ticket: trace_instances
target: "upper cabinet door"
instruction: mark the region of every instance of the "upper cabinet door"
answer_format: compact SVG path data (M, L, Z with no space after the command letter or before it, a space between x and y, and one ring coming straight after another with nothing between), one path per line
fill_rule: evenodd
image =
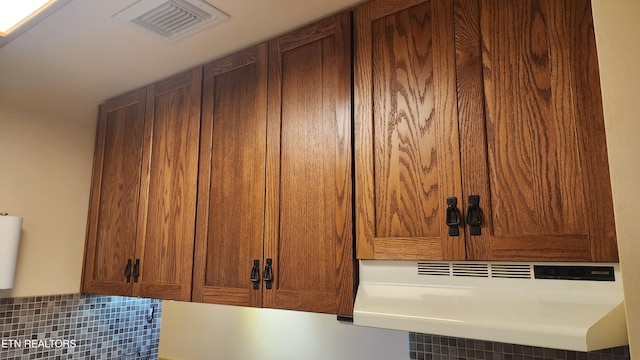
M543 1L539 0L503 1L499 0L457 0L456 27L458 45L459 94L464 191L466 195L479 195L481 212L484 219L480 236L468 236L467 251L469 259L486 260L555 260L578 261L617 261L614 222L596 52L589 0ZM484 96L485 109L478 100Z
M208 64L204 69L204 81L201 146L193 301L234 305L260 307L262 303L262 287L261 274L263 251L266 140L267 86L267 44L263 44Z
M134 253L137 231L138 207L143 149L143 143L145 103L145 88L118 97L108 101L100 107L100 112L97 132L91 193L83 278L83 292L92 293L120 295L130 295L132 282L130 277L128 283L125 276L128 262Z
M264 258L267 263L271 262L273 280L264 283L264 307L342 314L351 314L354 300L352 214L351 123L351 66L350 17L348 13L343 13L290 33L270 42L267 149L266 225Z
M456 90L456 61L455 56L453 6L451 1L439 0L374 0L357 8L355 14L355 117L357 254L358 258L417 259L465 259L464 232L460 225L460 236L450 236L447 224L447 197L457 197L459 210L462 202Z
M140 260L139 271L139 281L134 283L133 294L136 296L187 301L191 299L191 283L192 277L197 186L202 68L196 69L177 75L148 87L147 92L145 132L145 150L142 163L143 173L139 212L139 230L136 245L136 261Z

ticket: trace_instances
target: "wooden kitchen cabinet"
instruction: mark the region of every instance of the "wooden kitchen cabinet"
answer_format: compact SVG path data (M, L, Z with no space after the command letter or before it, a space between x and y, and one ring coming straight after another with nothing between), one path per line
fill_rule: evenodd
M468 55L458 56L461 142L467 145L461 154L464 172L463 187L468 194L479 194L486 224L481 235L468 238L467 245L468 257L473 259L526 260L617 261L617 249L596 49L590 0L504 2L491 0L475 1L459 0L457 18L458 52ZM476 139L486 138L486 144L474 146ZM473 98L484 98L484 102L475 102Z
M265 170L266 144L267 78L268 46L263 44L208 64L204 66L203 97L199 192L198 197L194 275L193 301L234 305L261 307L262 301L260 270L263 264ZM254 289L250 279L255 260L259 263L255 267L258 289Z
M351 83L350 17L348 13L343 13L287 34L270 42L217 61L205 66L200 180L193 301L351 315L354 299L354 261L352 228L351 109L350 105Z
M140 89L110 100L100 106L98 123L90 200L87 239L85 249L83 280L83 292L100 294L127 295L132 292L132 283L126 281L124 274L126 263L134 257L138 220L138 205L140 196L141 166L144 144L144 117L146 98L146 89Z
M350 14L343 13L272 40L269 45L269 75L267 149L265 260L273 259L273 289L264 289L264 307L290 309L351 315L355 294L352 214L351 123L351 39Z
M175 76L147 87L110 100L101 106L96 145L83 278L83 292L116 295L124 295L179 300L190 300L193 259L194 231L196 205L202 69L198 68Z
M359 258L426 259L439 260L618 261L596 52L589 0L545 1L526 0L509 2L493 0L411 1L376 0L356 9L356 55L355 90L357 246ZM448 235L446 198L456 197L462 221L459 237ZM470 195L478 196L482 224L472 230L467 220ZM470 220L479 220L475 211Z
M449 237L445 218L448 197L456 196L462 201L460 154L458 135L453 5L451 1L375 0L362 5L355 10L355 134L357 254L359 258L400 259L465 259L464 236Z

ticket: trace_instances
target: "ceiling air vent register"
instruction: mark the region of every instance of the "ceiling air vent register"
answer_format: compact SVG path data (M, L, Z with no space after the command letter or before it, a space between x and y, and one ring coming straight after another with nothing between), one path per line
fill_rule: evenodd
M230 17L205 1L199 0L141 0L114 15L113 18L117 21L137 26L145 31L158 35L172 42L176 41L219 23Z

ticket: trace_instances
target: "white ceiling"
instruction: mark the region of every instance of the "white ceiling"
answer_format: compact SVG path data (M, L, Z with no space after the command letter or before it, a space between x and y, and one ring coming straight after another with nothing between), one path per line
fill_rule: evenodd
M108 98L161 79L181 71L237 51L328 15L355 5L361 0L206 0L229 15L231 19L175 43L170 43L155 35L144 32L132 26L123 24L111 18L117 12L136 2L135 0L73 0L67 5L19 37L0 49L0 95L5 106L37 91L42 101L77 103L94 106Z

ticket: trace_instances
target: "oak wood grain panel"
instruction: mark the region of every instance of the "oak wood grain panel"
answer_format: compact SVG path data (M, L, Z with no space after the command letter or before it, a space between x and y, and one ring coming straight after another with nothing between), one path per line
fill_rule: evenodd
M448 228L446 221L445 203L448 197L454 196L461 200L463 194L461 178L459 131L456 85L455 57L454 16L453 1L432 1L433 31L433 42L434 92L436 135L436 140L439 145L438 154L438 160L441 164L439 172L440 192L440 206L439 223L441 224L440 235L442 239L443 258L449 260L463 260L466 256L464 231L460 231L460 236L448 236Z
M319 313L325 313L343 315L352 315L352 311L348 313L342 312L336 313L336 296L327 292L300 291L280 289L276 292L271 293L268 298L272 299L274 306L270 306L276 308Z
M379 19L388 16L392 15L400 11L422 4L429 3L429 1L419 0L374 0L366 3L357 8L356 9L356 18L359 18L361 14L365 15L368 21Z
M597 56L591 5L589 0L567 0L553 4L559 6L564 5L572 17L568 27L570 41L567 46L571 49L569 65L576 104L575 114L581 170L584 187L584 194L588 211L586 221L588 225L587 232L589 239L593 261L618 261L618 255L613 207L605 133L603 109L600 87L599 69Z
M175 284L159 283L157 284L145 282L143 283L134 284L135 287L138 287L137 292L142 296L148 298L168 300L186 301L183 294L185 288L180 284Z
M588 1L568 2L533 0L515 2L458 0L456 4L456 33L458 84L464 191L466 195L479 194L485 222L482 236L469 236L467 242L469 260L526 260L545 259L574 261L605 260L615 261L615 235L609 197L610 193L595 50ZM482 51L482 67L478 63L478 42ZM476 99L485 98L484 109ZM584 249L592 249L592 256L586 256ZM591 203L594 194L600 204Z
M311 42L320 41L327 37L327 35L339 31L334 17L327 17L316 22L311 25L300 28L290 32L277 38L278 46L283 53Z
M265 182L267 75L267 44L263 44L205 65L203 97L203 121L200 163L200 175L196 238L193 301L260 307L262 303L261 287L254 291L250 278L254 258L260 261L260 269L264 266L262 259L264 235L264 204Z
M131 295L131 283L126 283L124 272L127 260L133 258L136 241L139 192L141 176L141 167L143 144L144 114L146 89L141 89L123 95L108 101L100 107L92 181L83 278L83 292L116 295Z
M371 53L371 31L370 27L372 9L369 2L355 9L354 15L354 144L355 188L356 257L360 259L370 259L374 257L375 216L374 207L374 187L373 142L371 82L372 78Z
M373 54L373 123L375 143L374 147L375 189L376 237L429 237L438 236L440 232L439 213L442 209L439 203L439 166L435 124L434 91L432 86L424 85L433 83L432 36L431 8L427 4L422 4L372 22Z
M353 151L353 47L352 34L353 28L351 12L344 12L335 16L334 55L335 67L334 71L335 81L334 85L335 97L335 115L325 112L325 118L331 118L335 116L336 126L336 133L334 139L335 162L334 183L336 201L334 210L336 235L334 234L336 258L336 306L334 312L339 315L352 315L358 283L358 262L355 257L353 190L354 186ZM330 84L334 79L326 79Z
M442 260L444 256L443 244L440 238L397 238L375 238L375 250L374 257L381 259L391 258L401 260Z
M227 286L223 287L207 286L202 289L202 298L206 300L207 303L223 304L237 306L256 306L246 300L252 297L252 294L257 292L247 287L243 288L239 287L233 288Z
M225 73L217 75L215 79L214 97L212 178L210 200L213 210L210 214L209 235L209 247L206 276L206 286L215 285L231 287L249 287L248 279L254 258L260 259L263 235L264 199L265 113L259 114L256 107L251 105L259 94L256 63Z
M566 35L551 30L562 31L563 23L557 23L552 29L547 1L530 0L517 2L483 1L481 18L485 65L485 84L487 104L487 136L490 176L493 235L500 236L527 234L572 234L584 231L584 194L576 142L573 106L570 101L571 89L567 69Z
M578 235L574 236L568 235L546 236L521 236L505 238L491 238L492 260L502 261L592 261L590 245L586 235Z
M456 62L457 80L458 112L461 148L462 180L464 193L468 195L479 195L482 202L482 217L491 218L492 214L491 199L489 195L489 175L487 163L486 140L484 94L481 43L480 33L479 4L477 0L455 0L455 18ZM470 237L468 233L468 226L464 226L467 237L466 246L467 259L491 259L491 246L490 237L486 234L492 232L492 222L486 222L482 230L485 236L476 236ZM468 206L466 195L459 204L464 215Z
M272 258L275 279L273 289L264 289L264 307L344 314L352 313L354 294L354 267L351 202L352 198L350 100L350 36L349 15L344 13L285 35L270 43L270 67L267 160L267 208L266 221L265 258Z
M202 68L196 68L150 86L147 91L147 99L145 139L146 149L143 160L143 186L141 190L140 229L136 247L136 258L141 259L140 281L134 285L134 294L139 296L188 301L191 297L197 185Z
M446 197L462 197L459 157L453 13L451 2L438 1L404 2L378 0L363 5L356 9L355 136L356 146L356 195L358 258L370 258L383 253L376 250L377 238L440 238L439 253L427 253L417 256L422 258L461 259L465 258L464 237L449 237L445 219ZM428 251L434 247L420 247Z

